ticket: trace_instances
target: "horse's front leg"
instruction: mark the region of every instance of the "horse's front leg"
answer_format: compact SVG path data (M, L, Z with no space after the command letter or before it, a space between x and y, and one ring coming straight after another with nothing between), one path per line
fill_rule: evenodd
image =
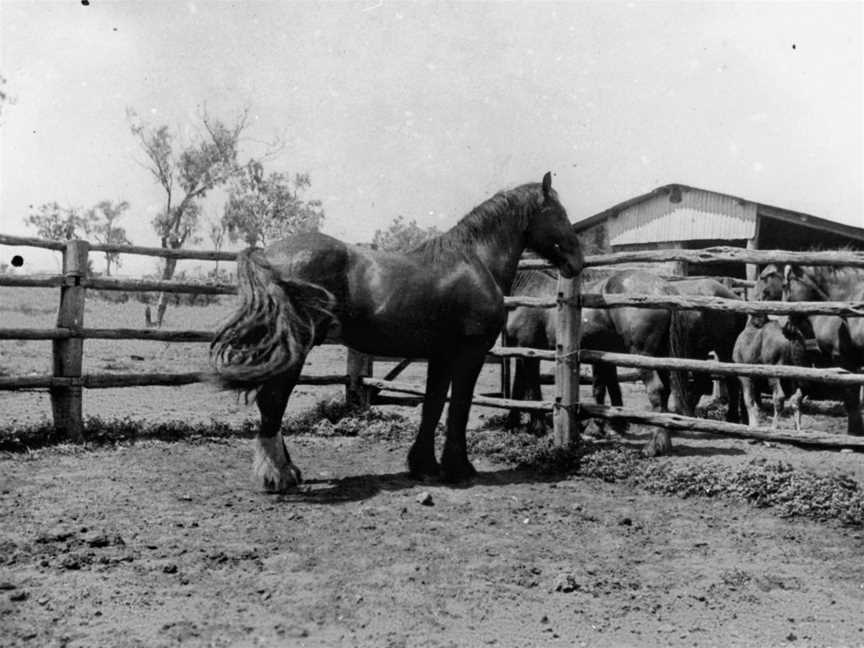
M744 376L739 377L741 387L741 398L743 402L743 418L746 418L745 422L751 427L758 427L760 418L759 413L759 400L757 388L753 378Z
M408 454L408 466L411 477L422 480L428 478L433 478L439 475L440 469L435 457L435 431L441 416L451 378L448 364L443 358L431 358L428 362L426 390L422 408L421 424L415 440Z
M256 396L256 400L261 416L261 425L255 440L255 447L253 463L253 475L267 492L282 492L303 482L300 471L293 463L287 451L281 431L282 419L291 393L299 375L299 370L270 380L263 385ZM298 364L302 368L303 362Z
M772 390L772 401L774 414L772 420L772 429L776 429L778 427L780 415L782 411L785 398L785 394L780 379L776 378L770 378L769 380Z
M470 462L467 455L466 428L475 385L484 363L487 347L481 341L477 344L454 350L454 358L451 362L452 380L451 401L448 409L446 439L441 458L442 479L447 482L456 483L465 481L476 475L476 471Z
M801 406L804 396L803 391L800 384L796 384L794 393L789 398L787 402L792 411L793 419L796 431L801 432L801 420L802 422Z
M850 387L844 389L844 404L847 414L847 434L854 436L864 436L864 419L862 419L861 404L861 391L858 386ZM851 370L857 372L857 368Z

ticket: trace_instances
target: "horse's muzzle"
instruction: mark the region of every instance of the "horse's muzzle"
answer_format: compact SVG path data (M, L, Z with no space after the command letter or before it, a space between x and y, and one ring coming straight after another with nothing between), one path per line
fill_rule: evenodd
M582 270L583 264L581 263L574 267L572 263L566 261L558 265L558 270L561 276L566 279L571 279L575 277L580 274Z

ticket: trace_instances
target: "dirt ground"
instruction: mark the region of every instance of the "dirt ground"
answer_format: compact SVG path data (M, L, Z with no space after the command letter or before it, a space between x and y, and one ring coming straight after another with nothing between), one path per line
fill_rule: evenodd
M251 441L237 438L171 442L149 440L98 447L57 446L0 456L0 645L7 646L674 646L864 646L864 529L781 518L774 509L756 507L731 499L653 495L628 485L579 476L553 478L474 456L480 476L464 488L415 483L406 477L405 460L409 439L302 436L289 438L292 456L308 481L298 492L277 496L262 494L250 480ZM85 413L102 417L240 423L256 415L255 409L202 384L185 387L94 390L86 394ZM675 455L655 461L681 465L708 461L732 468L757 457L788 462L798 468L864 481L864 460L860 454L808 451L687 435L677 439ZM186 372L203 359L202 346L135 342L135 348L87 342L89 370L170 367ZM0 394L0 428L36 422L51 412L46 395ZM0 364L41 374L47 350L32 342L3 346ZM324 348L309 360L308 373L330 373L344 361L341 350ZM845 425L830 407L807 411L805 425L840 431ZM342 390L335 388L300 388L289 408L293 413ZM480 390L496 388L497 371L485 368ZM494 410L474 408L470 427L475 430ZM642 391L632 385L624 397L637 403ZM423 367L415 367L404 379L419 383ZM417 408L392 408L416 420Z

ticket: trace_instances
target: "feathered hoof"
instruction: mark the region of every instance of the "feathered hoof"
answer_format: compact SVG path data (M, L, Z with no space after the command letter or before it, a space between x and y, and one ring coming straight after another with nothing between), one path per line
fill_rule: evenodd
M660 432L655 433L652 439L645 446L642 451L643 457L651 458L670 454L672 450L671 438L668 432L664 430Z
M284 492L293 488L302 483L301 471L291 462L285 448L281 433L277 433L274 437L257 437L253 465L253 474L256 482L262 485L265 492L276 493Z
M281 493L289 491L302 483L302 476L300 470L292 464L289 464L280 471L267 471L263 474L255 474L262 485L264 491L270 493Z

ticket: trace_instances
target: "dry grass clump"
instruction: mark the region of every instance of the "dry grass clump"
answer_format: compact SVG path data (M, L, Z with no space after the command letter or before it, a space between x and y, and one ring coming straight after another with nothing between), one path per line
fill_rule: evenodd
M214 420L207 422L191 423L179 420L159 422L147 422L128 418L118 419L104 419L96 416L86 418L84 422L84 435L87 446L100 446L146 439L169 441L204 441L215 438L250 437L255 433L256 425L251 419L238 426L233 426ZM0 429L0 451L11 452L23 452L47 446L71 442L67 436L56 431L52 422L46 419L37 424Z
M623 481L656 493L672 494L681 497L701 496L706 497L725 496L739 498L759 507L773 507L781 517L799 517L823 521L835 520L845 525L864 526L864 490L858 482L846 475L823 475L795 468L786 462L755 458L740 468L731 468L720 463L662 461L644 460L636 449L619 447L598 450L583 457L579 469L580 475L600 478L609 481Z

